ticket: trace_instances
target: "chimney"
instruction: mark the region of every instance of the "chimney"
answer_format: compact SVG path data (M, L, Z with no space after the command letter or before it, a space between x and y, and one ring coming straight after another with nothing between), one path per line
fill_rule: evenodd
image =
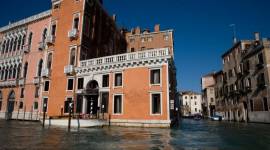
M259 32L255 32L254 34L255 38L255 41L259 41L260 40L260 36Z
M116 21L116 14L113 14L112 18L115 23Z
M154 32L159 32L160 30L160 24L156 24L154 27Z
M141 32L140 26L139 28L138 26L135 30L135 34L140 34Z

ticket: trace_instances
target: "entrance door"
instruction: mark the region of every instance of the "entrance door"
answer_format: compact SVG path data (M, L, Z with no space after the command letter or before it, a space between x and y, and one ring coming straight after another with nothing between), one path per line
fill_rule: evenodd
M15 98L15 92L13 91L11 91L8 98L7 109L7 114L6 119L8 120L12 119L12 114L14 110Z
M98 96L94 95L90 95L92 96L87 96L87 114L93 115L97 115L98 107Z

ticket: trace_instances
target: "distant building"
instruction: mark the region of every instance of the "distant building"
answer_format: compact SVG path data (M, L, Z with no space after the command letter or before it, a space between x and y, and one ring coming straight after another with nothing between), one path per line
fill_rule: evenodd
M215 97L215 82L214 77L215 73L211 73L202 77L201 81L202 91L202 99L203 115L206 116L213 116L215 113L215 104L216 106Z
M215 95L217 104L216 107L216 113L223 116L226 120L239 121L259 122L270 123L269 99L270 71L269 67L270 63L270 39L260 39L259 33L255 33L255 40L242 40L238 42L234 43L233 47L226 52L222 55L223 63L223 70L219 72L214 75L215 81L215 89L216 93Z
M195 92L189 91L182 91L184 92L180 92L179 97L180 95L180 101L181 115L185 117L187 117L192 116L196 114L201 114L202 112L202 98L201 94Z

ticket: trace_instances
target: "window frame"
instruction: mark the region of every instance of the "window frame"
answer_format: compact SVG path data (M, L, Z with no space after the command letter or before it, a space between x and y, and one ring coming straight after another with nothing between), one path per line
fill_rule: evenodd
M123 84L124 79L123 81L124 76L123 72L115 72L114 74L114 78L113 82L114 88L119 88L123 87L123 86L124 82ZM122 79L121 84L122 85L116 85L116 76L117 74L121 74L121 81Z
M67 82L66 91L73 91L74 89L74 78L67 78ZM72 89L69 89L69 81L72 80Z
M163 103L162 92L151 92L150 95L150 116L160 116L163 114L163 110L162 103L163 105L162 101ZM160 95L160 113L153 113L152 107L153 103L152 104L153 96L154 95L155 95L158 94Z
M81 17L80 19L81 14L78 12L77 12L73 14L72 25L72 29L77 29L74 27L75 23L75 18L78 18L79 19L78 24L78 29L77 27L78 32L80 29Z
M152 67L154 68L150 68L149 71L149 80L150 86L162 86L162 67ZM155 70L159 70L159 77L160 79L159 78L160 83L152 83L152 71L154 71Z
M110 86L110 74L103 74L102 77L102 88L109 88ZM104 76L108 76L108 77L107 80L108 78L107 85L108 86L104 86ZM123 79L123 74L122 77ZM122 83L123 85L123 82Z
M124 113L124 104L123 106L124 102L124 94L113 94L113 99L112 110L112 114L115 115L123 115ZM121 96L121 113L115 113L114 107L115 101L115 97L117 96Z
M46 80L44 81L43 92L49 92L50 88L50 82L49 80ZM46 84L47 81L49 83L48 86L48 90L44 90L47 88L45 88Z

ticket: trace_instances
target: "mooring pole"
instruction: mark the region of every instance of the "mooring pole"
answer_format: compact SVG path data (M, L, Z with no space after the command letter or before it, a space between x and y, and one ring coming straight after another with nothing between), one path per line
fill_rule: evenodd
M45 120L46 106L47 106L45 102L43 105L43 129L45 126Z
M72 108L72 104L73 106L72 101L69 105L69 111L68 124L68 131L70 131L71 123L71 118Z

